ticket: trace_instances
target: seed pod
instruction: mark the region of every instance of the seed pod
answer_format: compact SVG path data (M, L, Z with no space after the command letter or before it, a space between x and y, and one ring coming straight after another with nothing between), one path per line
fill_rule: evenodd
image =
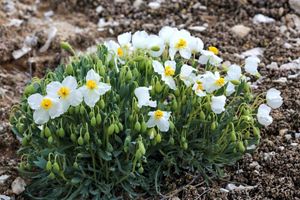
M205 120L205 114L202 110L200 113L200 120Z
M47 127L46 126L44 133L46 137L50 137L51 136L51 132L49 128Z
M117 135L120 131L119 127L117 123L115 123L114 126L114 131Z
M27 136L26 136L22 138L22 145L25 146L29 143L28 142Z
M186 141L186 138L183 136L182 135L180 139L182 143Z
M60 137L64 137L65 136L65 132L63 128L60 128L58 131L59 138Z
M113 152L114 150L112 145L110 144L112 143L107 143L107 151L109 152Z
M141 151L142 155L145 155L146 152L143 142L139 142L139 150Z
M70 107L68 111L69 114L72 115L75 113L75 108L74 107Z
M44 131L43 129L40 133L40 137L43 138L44 138L45 134L44 136Z
M83 115L85 113L85 109L83 105L81 105L80 108L80 114Z
M236 139L236 134L234 130L233 129L230 133L230 141L235 142L237 138Z
M24 162L20 162L19 167L22 171L23 170L25 169L25 163Z
M177 110L178 108L178 104L176 100L174 99L172 103L172 108L173 110Z
M155 129L153 128L151 128L148 132L149 138L152 140L156 135L157 134Z
M55 175L52 171L48 176L49 179L55 179Z
M97 122L95 117L92 117L91 120L91 124L94 128L96 126Z
M184 142L182 146L183 149L186 150L188 149L188 143L186 142Z
M260 130L258 128L253 126L253 134L256 138L260 138Z
M171 121L169 121L170 126L170 130L173 131L175 128L175 126L173 122Z
M125 79L126 81L130 81L132 78L132 73L130 69L129 68L126 74Z
M248 131L246 131L245 135L245 139L249 139L250 137L250 132Z
M240 83L240 81L236 80L231 80L230 82L235 85L239 85Z
M28 96L34 93L35 91L35 89L33 85L31 83L29 86L28 84L25 88L24 93L25 96Z
M99 104L100 108L100 109L104 109L105 105L105 103L103 99L101 99Z
M73 163L73 166L76 170L78 167L78 163L76 161Z
M95 114L92 110L89 114L90 119L91 118L95 116Z
M155 141L158 143L162 142L161 141L161 134L158 133L155 137Z
M88 131L86 131L84 135L84 140L87 144L88 143L90 139L90 135Z
M60 170L60 168L57 162L54 162L53 166L52 166L54 171L57 172L61 171Z
M243 87L244 85L243 89L244 89L246 93L250 93L250 87L248 83L244 82L244 83Z
M74 71L72 65L71 64L67 64L65 71L68 75L73 75Z
M159 93L161 92L163 88L159 81L156 81L155 86L155 90L158 94Z
M140 125L139 121L136 121L134 128L134 129L136 132L140 132L141 128L141 123Z
M112 124L108 127L107 132L108 133L106 134L111 135L114 133L114 124Z
M212 131L216 130L217 126L217 123L215 122L214 121L211 125L211 129Z
M24 130L24 124L19 122L18 122L16 126L18 130L18 132L22 134Z
M242 153L245 152L245 147L242 141L240 141L237 143L237 147L238 151Z
M52 167L52 165L51 161L47 161L46 168L47 171L51 171Z
M141 151L138 149L135 154L136 159L139 160L141 159L142 155Z
M71 133L70 139L74 142L76 142L77 139L75 134L73 133Z
M144 168L142 166L140 167L139 167L138 171L141 175L144 171Z
M81 135L80 135L78 139L77 138L77 142L79 145L83 145L84 143L84 141Z
M142 121L141 126L141 132L144 133L147 131L147 125L145 121Z
M99 74L102 76L106 75L105 74L105 69L103 65L102 64L100 68L99 66Z
M174 145L175 143L175 141L173 137L170 137L169 142L170 145Z
M132 122L134 118L132 114L129 116L129 121Z
M123 131L123 126L121 122L118 122L118 124L120 131Z
M48 138L48 143L51 144L53 143L53 137L51 136L49 137Z
M98 113L96 117L96 121L97 125L100 125L102 120L100 113Z
M180 96L180 90L178 89L176 89L174 93L176 97L177 95L177 97Z
M76 106L75 109L75 113L78 114L80 113L80 106Z

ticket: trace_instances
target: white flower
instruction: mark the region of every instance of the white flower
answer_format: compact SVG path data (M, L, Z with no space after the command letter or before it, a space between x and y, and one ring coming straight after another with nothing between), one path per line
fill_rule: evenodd
M193 72L197 70L196 69L188 65L184 64L181 68L180 74L180 78L183 82L184 80L185 85L188 87L192 84L194 83L194 78L195 80L196 76Z
M257 117L258 121L261 125L268 126L273 122L273 118L270 116L271 108L265 104L261 104L258 109Z
M164 63L164 67L159 61L154 60L153 63L153 65L154 71L162 76L162 79L171 89L176 90L176 86L175 81L173 77L175 74L176 66L176 62L174 61L167 61Z
M82 96L81 92L77 89L77 82L75 78L71 76L67 76L63 81L62 83L58 82L59 81L51 82L51 83L47 85L46 90L48 95L53 97L55 98L59 98L63 108L64 112L66 112L71 104L73 106L78 106L82 101Z
M195 82L192 89L194 90L197 96L201 97L206 95L207 94L203 91L204 89L202 82L203 76L199 75L195 78L194 82Z
M230 82L228 82L228 84L226 88L226 96L229 96L235 92L235 85Z
M169 118L171 114L171 112L167 112L159 110L154 111L150 112L147 114L151 117L150 118L147 123L147 126L150 128L157 126L159 130L163 132L167 132L169 129L170 124L169 123Z
M160 37L164 40L165 44L169 45L170 41L170 38L179 30L176 28L171 27L167 26L164 26L159 32L159 37Z
M191 41L190 48L191 52L194 54L198 53L203 50L204 45L202 40L199 38L195 37L191 37Z
M283 101L282 97L280 96L281 92L278 90L274 88L272 88L267 91L266 98L268 106L269 106L274 109L278 108L282 105Z
M53 119L60 116L62 113L63 115L63 109L60 103L58 98L53 97L49 96L43 96L40 94L34 94L28 97L28 103L30 107L30 108L34 110L33 117L34 120L36 124L43 124L47 122L48 122L49 118Z
M191 43L191 37L189 32L185 30L181 30L176 32L175 32L173 36L171 37L170 42L169 54L171 59L174 60L175 55L178 50L180 54L183 58L187 59L190 59L191 55L191 51L190 47Z
M219 114L223 112L224 110L225 112L225 109L226 97L223 95L219 96L214 96L212 97L211 108L214 113Z
M252 74L250 75L255 75L259 74L257 69L258 67L258 63L259 65L260 59L256 56L249 56L251 57L247 57L245 60L245 70L246 72Z
M124 53L124 51L119 44L112 40L105 42L104 44L107 48L109 52L111 52L118 57L123 57Z
M146 106L155 107L157 106L157 102L155 101L150 100L151 97L150 96L149 91L153 88L149 87L139 87L135 89L134 93L135 95L138 99L138 107L141 108L142 106Z
M90 70L89 70L86 76L86 85L82 86L80 89L83 95L84 101L88 106L92 107L96 106L95 105L99 100L101 95L105 94L105 93L111 89L111 86L105 83L101 82L100 81L100 76L92 69Z
M201 64L205 65L209 63L211 65L216 66L221 65L219 64L223 61L222 58L218 57L214 52L205 50L202 50L201 52L201 56L199 58L198 62Z
M231 65L228 67L227 76L224 78L228 81L235 81L233 80L239 81L242 75L241 72L241 67L237 65L233 64L234 65Z
M117 39L119 44L120 44L120 46L126 49L129 49L131 45L131 36L132 38L131 32L128 32L118 35Z
M148 44L148 38L149 36L147 32L143 31L138 31L134 33L132 37L132 44L135 49L146 49Z
M165 48L165 45L163 39L162 40L159 36L155 35L150 35L148 39L148 49L151 51L149 52L151 56L156 57L157 57L161 56Z
M209 93L211 93L216 90L222 87L226 84L226 80L220 76L219 72L215 72L214 75L212 72L208 71L203 75L203 77L202 81L204 89Z

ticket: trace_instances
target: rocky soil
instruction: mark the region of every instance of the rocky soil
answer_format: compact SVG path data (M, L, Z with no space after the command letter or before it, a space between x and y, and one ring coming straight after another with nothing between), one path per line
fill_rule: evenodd
M106 39L116 37L119 33L143 29L156 33L163 25L169 25L190 30L193 34L198 36L208 45L214 45L220 49L222 57L229 62L241 64L245 56L256 54L263 60L259 70L263 77L253 84L253 89L258 92L273 87L281 90L284 100L283 107L273 112L274 122L268 129L264 130L261 143L252 155L248 154L236 165L226 168L223 180L214 180L210 187L203 184L201 178L191 181L195 175L188 174L169 185L158 199L300 199L300 15L300 6L297 0L159 0L152 1L138 0L67 0L63 1L55 0L1 0L0 5L0 159L0 199L6 199L23 198L19 194L24 184L18 177L16 169L19 158L16 152L19 145L18 139L11 133L8 121L10 111L19 100L22 90L31 77L36 76L41 77L47 69L54 69L56 65L66 60L66 53L61 51L59 45L61 41L69 41L77 51L93 51L93 45Z

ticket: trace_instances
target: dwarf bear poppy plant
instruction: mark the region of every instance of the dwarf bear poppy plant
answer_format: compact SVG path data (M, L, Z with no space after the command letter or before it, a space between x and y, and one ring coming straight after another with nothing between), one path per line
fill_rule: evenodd
M11 119L12 128L15 134L22 138L22 146L19 151L21 158L19 170L21 174L31 180L25 192L31 199L99 199L134 198L142 194L156 194L163 185L164 178L187 171L200 174L208 180L210 176L220 175L224 165L234 164L244 153L252 150L248 146L258 145L260 138L260 127L270 125L273 121L270 110L280 107L283 101L278 90L272 88L265 94L256 94L251 90L250 82L259 72L259 57L247 57L244 63L229 65L222 64L223 60L220 56L220 51L215 47L210 46L206 48L201 39L193 36L188 31L164 26L157 36L140 30L133 34L129 32L120 35L117 41L109 41L99 45L95 53L79 56L73 55L67 64L58 66L54 72L49 71L42 79L34 78L26 88L20 103L13 108ZM63 48L74 53L69 45L64 43Z

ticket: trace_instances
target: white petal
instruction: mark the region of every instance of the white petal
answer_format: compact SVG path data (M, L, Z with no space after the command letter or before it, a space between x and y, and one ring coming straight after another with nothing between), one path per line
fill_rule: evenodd
M98 87L98 91L100 95L102 95L109 91L110 89L111 91L111 86L105 83L99 82Z
M150 51L150 55L154 57L158 57L161 56L165 48L165 46L164 42L161 38L156 35L150 35L148 38L148 48ZM150 50L154 47L159 47L159 50L157 51Z
M258 109L258 113L260 114L269 115L271 111L271 108L265 104L261 104Z
M226 89L226 96L229 96L235 92L235 86L230 82L229 82Z
M230 65L227 72L227 78L225 78L229 81L234 80L238 80L240 79L242 74L241 73L241 67L237 65L233 64L235 65Z
M91 91L84 92L84 102L90 107L94 107L97 102L99 101L100 97L99 93L96 91L91 90Z
M211 107L212 111L216 113L217 114L219 114L223 112L224 110L225 112L225 109L226 97L223 95L219 96L213 96L212 98Z
M169 60L164 63L165 68L166 66L170 66L173 70L176 70L176 62L174 61L169 61Z
M135 95L138 99L138 107L147 106L149 102L150 98L149 89L148 87L139 87L135 89L134 93Z
M162 119L156 121L158 127L160 131L165 132L167 132L169 129L169 125L170 125L168 120L164 118L160 118Z
M260 62L259 58L255 56L251 56L245 59L245 71L248 73L253 74L251 75L255 75L259 72L257 70L259 62Z
M148 43L147 42L149 35L144 31L138 31L134 33L132 37L132 42L133 46L137 49L144 49L146 48Z
M54 97L57 97L58 99L59 96L57 92L58 92L58 91L62 86L63 85L59 82L55 81L56 82L52 82L47 85L46 89L47 95Z
M169 55L172 61L173 60L174 60L175 55L177 51L175 48L171 48L170 46L169 51Z
M70 106L70 105L69 101L62 99L60 101L63 111L64 112L66 112Z
M51 118L52 119L56 118L57 117L58 117L63 114L64 111L61 103L57 100L52 99L53 104L51 108L48 111Z
M48 122L49 119L49 115L47 111L43 109L39 109L35 110L33 114L33 118L36 124L43 124L47 122Z
M128 45L130 43L131 39L131 32L127 32L125 33L124 33L118 36L118 38L117 38L120 45L123 46Z
M78 106L82 101L83 100L83 96L81 92L79 90L75 90L70 93L70 98L68 100L70 104L70 105L74 106Z
M198 62L201 64L206 65L207 64L210 57L205 55L201 55L199 58Z
M168 43L169 45L170 39L174 34L174 33L178 31L177 28L170 27L168 26L164 26L159 32L159 37L161 37L167 45Z
M154 127L156 125L156 121L155 121L154 117L151 116L149 120L147 122L147 127L150 128Z
M159 74L163 74L164 72L164 67L163 66L159 61L153 60L153 64L152 62L154 70L154 71Z
M28 101L27 99L29 105L31 109L35 110L39 109L41 105L40 105L43 98L43 96L42 95L37 93L38 94L34 94L28 97Z
M176 90L177 87L176 86L175 82L173 78L169 76L164 76L163 74L162 79L162 80L166 81L165 82L171 89Z
M77 87L77 82L75 78L76 77L70 76L68 76L63 80L62 85L67 87L71 90L75 90Z
M148 106L152 107L156 107L157 106L157 102L155 101L150 100L149 102L148 100Z
M190 59L191 57L191 50L186 48L184 49L179 50L179 52L182 57L186 59Z
M268 90L266 96L267 103L270 107L274 109L278 108L282 105L283 101L282 97L280 95L281 92L278 90L274 88L272 88Z
M89 70L86 76L86 80L93 80L97 82L101 81L100 80L100 75L96 73L92 68L91 70Z

